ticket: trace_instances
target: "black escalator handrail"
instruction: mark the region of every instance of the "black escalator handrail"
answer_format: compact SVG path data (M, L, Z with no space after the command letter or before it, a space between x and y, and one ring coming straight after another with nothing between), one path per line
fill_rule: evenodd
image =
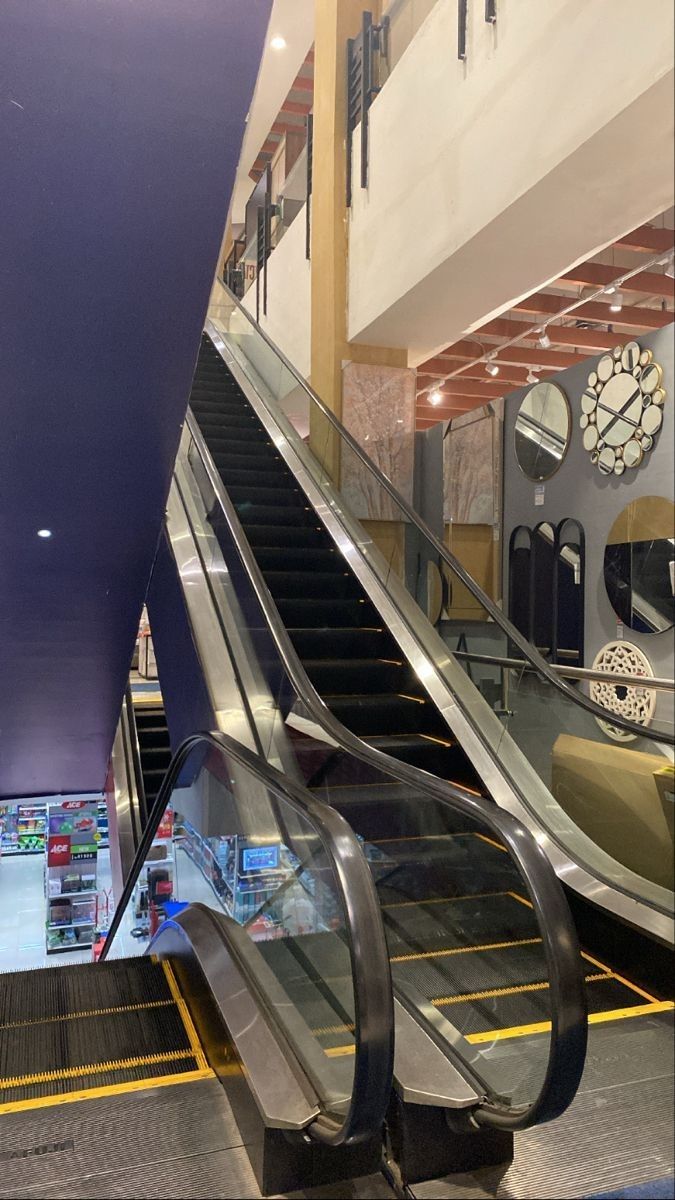
M355 1062L350 1108L339 1126L322 1114L307 1131L314 1139L329 1145L355 1144L379 1134L390 1099L393 1075L394 1019L390 965L380 909L369 867L350 826L341 816L256 755L221 732L193 734L183 742L174 755L162 783L99 957L104 961L116 935L161 820L186 761L196 749L208 747L240 764L311 826L321 842L340 889L346 923L352 971L355 1007Z
M453 571L530 664L531 668L567 699L587 711L595 717L637 736L675 746L675 734L664 734L647 726L641 726L617 714L608 715L608 711L559 677L541 654L510 621L494 601L484 592L462 564L436 536L431 529L372 460L335 415L322 401L317 394L234 295L221 280L216 280L231 301L276 355L343 440L405 515L407 520L416 527L432 546L437 555Z
M486 1103L475 1115L482 1123L518 1130L561 1114L573 1099L584 1067L587 1037L587 1008L580 950L571 914L560 883L548 859L530 832L512 815L486 799L390 756L362 741L340 723L321 698L302 666L246 537L234 507L218 473L193 414L188 410L186 423L237 550L279 654L283 668L295 692L318 726L344 751L424 795L484 825L500 839L515 862L527 887L542 937L549 978L552 1024L547 1070L540 1094L526 1110L506 1110L503 1105Z

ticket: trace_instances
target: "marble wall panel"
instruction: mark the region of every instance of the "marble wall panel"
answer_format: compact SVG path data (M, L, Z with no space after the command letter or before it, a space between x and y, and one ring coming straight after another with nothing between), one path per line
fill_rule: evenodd
M408 502L412 504L413 486L415 398L415 371L405 368L353 363L348 363L343 369L343 422L352 435ZM341 489L355 515L362 519L381 520L401 520L401 511L353 453L343 446L341 465Z
M496 519L494 442L493 431L494 424L492 415L482 410L478 413L469 414L462 420L453 422L447 432L444 442L444 521L460 524L493 524Z

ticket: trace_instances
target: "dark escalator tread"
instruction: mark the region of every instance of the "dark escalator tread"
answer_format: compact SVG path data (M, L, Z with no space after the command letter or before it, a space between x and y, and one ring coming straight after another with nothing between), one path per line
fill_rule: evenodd
M163 967L148 957L143 956L136 959L108 961L97 965L81 964L38 971L14 972L0 976L0 1028L14 1023L34 1021L49 1017L58 1017L86 1010L116 1008L123 1004L145 1004L172 1000L171 994Z
M320 659L335 655L346 658L351 656L364 658L371 657L396 657L396 646L390 634L379 625L374 626L321 629L296 627L289 627L287 631L299 656L304 659Z
M75 1016L71 1019L44 1020L31 1025L28 1037L25 1028L15 1027L3 1030L0 1040L0 1081L81 1067L109 1064L153 1056L165 1056L168 1061L183 1054L193 1054L177 1005L172 1001L154 1008L138 1008L115 1012L100 1012L95 1016Z
M359 584L351 573L339 568L339 563L337 570L327 572L316 569L312 570L265 570L265 579L273 596L278 599L313 598L329 600L340 598L350 598L359 599L362 594Z
M396 693L412 685L410 668L406 663L375 658L369 659L344 659L336 658L315 659L303 658L303 666L308 676L321 695L327 698L331 696L352 696L356 693L382 693L387 690Z
M248 502L245 508L237 505L240 519L246 531L250 525L267 527L284 526L289 522L288 506L274 506L276 505ZM316 515L310 505L306 504L293 509L292 519L297 525L315 527L316 523Z
M272 505L280 505L286 508L291 508L298 504L303 504L304 498L298 490L282 486L275 487L264 484L233 485L230 480L228 484L228 492L231 500L237 507L241 504Z
M382 910L390 954L395 955L410 953L431 953L439 950L465 947L472 945L494 945L506 942L539 937L540 931L533 911L515 900L506 893L487 895L480 893L466 898L428 903L385 905Z
M373 843L374 848L383 857L370 863L381 905L390 905L416 901L449 900L455 897L468 896L490 892L515 892L519 887L520 881L508 855L488 846L474 835L457 836L434 842L427 839L410 839L406 848L400 841Z
M446 736L437 737L430 734L405 734L368 736L364 738L370 745L386 754L462 786L470 788L480 794L481 784L465 754L458 745L450 741L451 734L446 726Z
M193 1055L187 1052L180 1057L160 1057L155 1061L145 1062L141 1065L123 1067L111 1066L107 1069L98 1069L89 1072L85 1071L65 1077L53 1078L46 1082L26 1083L4 1088L0 1079L0 1104L46 1099L52 1096L103 1088L118 1087L127 1084L135 1084L146 1079L150 1088L153 1081L169 1076L180 1075L203 1069Z
M267 548L276 546L321 547L325 546L327 536L321 527L314 524L293 525L271 524L260 523L255 525L249 525L246 530L246 534L255 554L259 545Z
M339 598L334 599L313 598L280 598L275 601L285 625L302 625L306 627L313 625L325 628L331 628L333 622L337 621L342 626L372 625L374 620L374 609L370 603L356 598Z
M246 453L230 452L226 447L211 449L212 458L221 475L223 482L227 487L229 477L228 472L248 472L256 476L276 474L284 478L287 469L281 461L271 456L266 456L263 462L259 456L254 454L249 446Z
M294 486L273 464L269 469L263 470L259 467L255 469L248 468L240 469L232 467L227 470L227 487L231 498L235 487L250 488L259 487L268 488L277 492ZM214 461L218 465L215 456Z
M514 995L527 994L529 989L542 990L548 979L545 957L541 939L528 938L523 940L526 944L517 944L494 950L476 948L464 950L460 953L439 953L432 957L406 955L392 962L393 981L413 988L427 999L436 1001L447 997L447 1007L452 1008L456 996L473 996L479 999L490 999L492 995L505 995L512 988Z
M309 562L318 571L327 571L334 572L343 570L343 564L335 549L319 546L313 548L288 546L256 547L255 555L258 565L263 572L279 570L286 568L290 569L306 567Z
M324 696L325 702L333 713L346 727L359 736L369 738L382 735L394 735L400 732L425 734L434 734L436 729L442 728L442 718L429 703L412 695L399 693L344 696ZM451 746L450 737L442 739L444 745Z

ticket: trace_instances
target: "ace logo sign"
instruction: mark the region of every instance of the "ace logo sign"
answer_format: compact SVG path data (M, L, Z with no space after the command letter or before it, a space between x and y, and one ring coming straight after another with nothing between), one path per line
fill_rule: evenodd
M54 835L49 837L47 856L48 866L57 866L68 865L71 860L71 841L69 837L62 835Z

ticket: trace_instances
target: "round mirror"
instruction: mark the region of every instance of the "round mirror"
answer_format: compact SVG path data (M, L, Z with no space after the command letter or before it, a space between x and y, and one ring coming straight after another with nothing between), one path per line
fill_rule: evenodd
M642 633L658 633L670 629L675 622L675 505L668 499L649 496L637 499L629 504L616 519L608 536L604 557L604 578L608 597L618 618L632 629Z
M525 476L534 481L541 481L550 478L560 466L566 453L569 442L571 421L569 405L564 392L556 384L541 382L532 387L522 401L515 423L515 452L518 463Z
M623 474L626 468L635 468L641 463L645 452L650 451L662 423L665 391L661 386L663 369L652 361L652 350L642 350L637 342L630 342L624 347L615 347L612 353L601 356L596 370L589 373L587 386L581 397L580 427L583 432L583 446L591 454L591 460L603 474Z

